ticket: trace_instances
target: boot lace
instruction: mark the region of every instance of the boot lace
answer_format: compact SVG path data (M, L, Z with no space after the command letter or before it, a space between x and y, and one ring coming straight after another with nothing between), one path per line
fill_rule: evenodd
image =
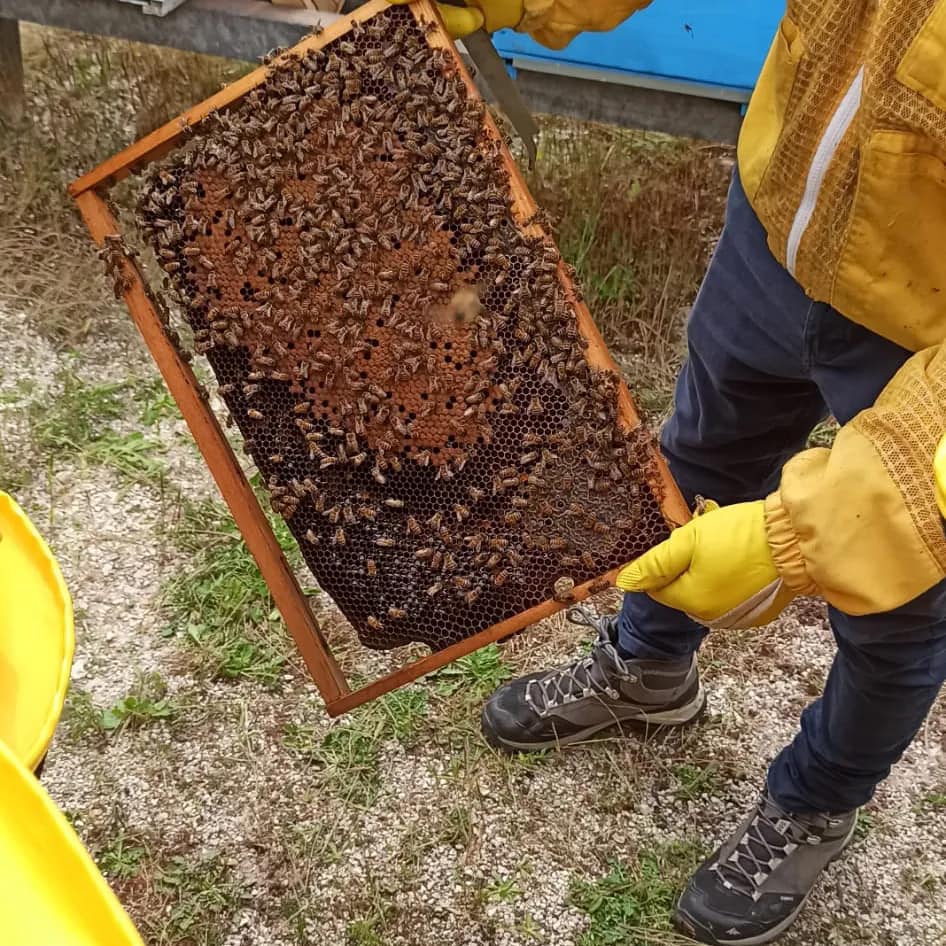
M572 623L590 627L598 634L590 653L531 682L527 688L525 698L541 717L556 708L579 699L597 695L605 695L615 700L620 696L614 685L614 678L631 681L632 677L627 665L617 652L611 637L609 617L599 617L580 605L569 609L567 616Z
M763 800L739 843L725 862L717 862L712 868L722 880L727 889L734 889L757 901L762 894L762 889L774 870L803 844L819 844L822 838L812 832L812 828L787 813L775 810L767 810Z

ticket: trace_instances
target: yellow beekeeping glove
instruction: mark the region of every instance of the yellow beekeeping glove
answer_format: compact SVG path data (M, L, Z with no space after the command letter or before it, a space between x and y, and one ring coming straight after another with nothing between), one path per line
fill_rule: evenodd
M674 530L669 538L623 568L618 574L616 584L624 591L645 592L662 604L684 612L704 625L714 628L745 628L763 625L774 619L795 595L783 583L774 564L766 533L764 504L762 500L723 507L711 502L690 522Z
M462 38L482 27L491 33L503 28L513 28L529 34L540 44L553 49L562 49L578 34L588 31L610 31L635 12L647 6L652 0L464 0L466 6L455 6L443 3L437 5L449 33L455 39ZM387 0L396 4L407 3L411 0Z
M934 457L934 472L935 498L942 517L946 520L946 434L939 441Z
M447 30L453 39L460 39L484 27L490 34L502 28L514 28L520 24L524 14L524 0L466 0L466 6L458 6L441 3L437 5ZM410 0L388 0L396 5L410 2Z

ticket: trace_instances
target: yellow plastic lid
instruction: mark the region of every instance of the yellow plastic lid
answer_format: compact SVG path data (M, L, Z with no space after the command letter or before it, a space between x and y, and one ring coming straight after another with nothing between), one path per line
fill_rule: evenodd
M55 558L26 515L9 495L0 490L0 738L26 767L32 770L44 756L62 710L69 679L74 649L73 609L70 596Z
M0 932L2 946L145 946L134 926L66 819L32 773L7 746L0 742Z

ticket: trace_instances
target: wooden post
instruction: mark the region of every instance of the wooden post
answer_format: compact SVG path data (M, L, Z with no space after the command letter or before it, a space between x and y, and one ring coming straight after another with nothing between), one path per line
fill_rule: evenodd
M0 18L0 119L15 125L22 119L24 111L24 89L22 56L18 20Z

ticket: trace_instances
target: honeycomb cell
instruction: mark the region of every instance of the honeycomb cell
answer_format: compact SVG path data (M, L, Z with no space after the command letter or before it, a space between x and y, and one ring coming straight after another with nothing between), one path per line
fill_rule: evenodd
M645 551L670 531L650 484L657 481L653 440L640 428L628 433L619 425L616 378L589 365L558 250L547 236L527 232L516 220L505 164L485 129L483 105L470 99L451 57L430 47L408 8L383 11L324 48L274 65L267 80L226 112L211 113L143 184L138 205L139 223L175 292L265 484L273 508L285 518L315 578L352 622L365 646L384 649L417 640L440 649L554 597L556 584L583 583Z

